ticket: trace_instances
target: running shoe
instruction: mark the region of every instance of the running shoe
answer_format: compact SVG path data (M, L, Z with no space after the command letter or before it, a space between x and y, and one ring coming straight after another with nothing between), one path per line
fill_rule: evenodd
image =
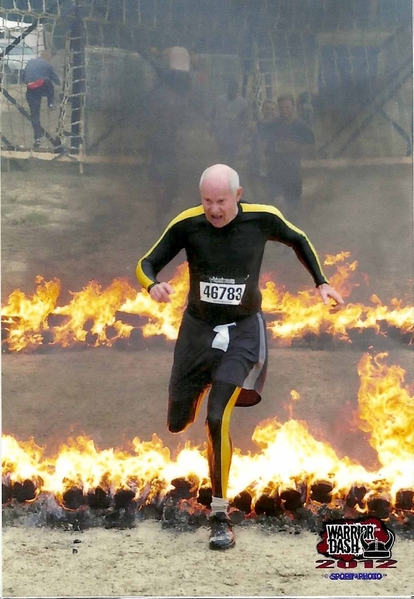
M211 529L209 543L210 549L221 550L229 549L235 545L235 536L232 530L231 522L227 515L223 512L219 512L212 515L209 520Z

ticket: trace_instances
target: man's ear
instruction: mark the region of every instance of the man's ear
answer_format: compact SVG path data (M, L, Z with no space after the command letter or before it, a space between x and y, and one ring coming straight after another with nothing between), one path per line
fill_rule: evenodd
M242 187L239 187L236 193L237 202L238 200L239 202L242 196L243 191Z

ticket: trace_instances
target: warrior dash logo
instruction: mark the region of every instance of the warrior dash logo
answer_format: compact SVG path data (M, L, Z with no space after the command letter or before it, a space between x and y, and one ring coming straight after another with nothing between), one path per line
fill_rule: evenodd
M390 559L392 555L391 550L395 540L395 534L381 521L376 517L358 519L336 520L323 523L323 528L320 534L322 539L317 545L317 552L325 556L344 562L353 562L357 560L379 560L383 562Z

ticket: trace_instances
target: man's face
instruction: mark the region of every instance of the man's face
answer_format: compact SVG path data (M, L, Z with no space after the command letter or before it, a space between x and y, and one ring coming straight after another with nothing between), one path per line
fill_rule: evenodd
M292 101L288 99L285 99L278 102L278 108L280 117L284 120L285 120L289 121L293 119L293 113L294 109Z
M264 121L268 121L276 119L277 115L277 109L276 105L272 102L267 102L263 104L262 109L263 119Z
M205 181L201 188L201 198L206 218L214 227L219 228L223 227L233 220L236 216L238 212L238 203L242 194L242 188L239 188L236 193L229 189L228 183L221 184L210 181Z

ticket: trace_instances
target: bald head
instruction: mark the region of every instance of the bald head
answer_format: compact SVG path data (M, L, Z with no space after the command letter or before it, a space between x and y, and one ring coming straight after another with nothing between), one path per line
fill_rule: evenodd
M203 184L211 184L219 186L227 186L235 195L240 186L239 176L236 171L227 165L221 164L217 164L207 168L203 173L202 173L199 186L201 191Z
M238 215L238 203L242 194L242 188L240 187L238 174L235 170L224 164L216 164L206 169L203 173L200 180L200 190L204 211L207 219L214 227L222 227L226 225Z

